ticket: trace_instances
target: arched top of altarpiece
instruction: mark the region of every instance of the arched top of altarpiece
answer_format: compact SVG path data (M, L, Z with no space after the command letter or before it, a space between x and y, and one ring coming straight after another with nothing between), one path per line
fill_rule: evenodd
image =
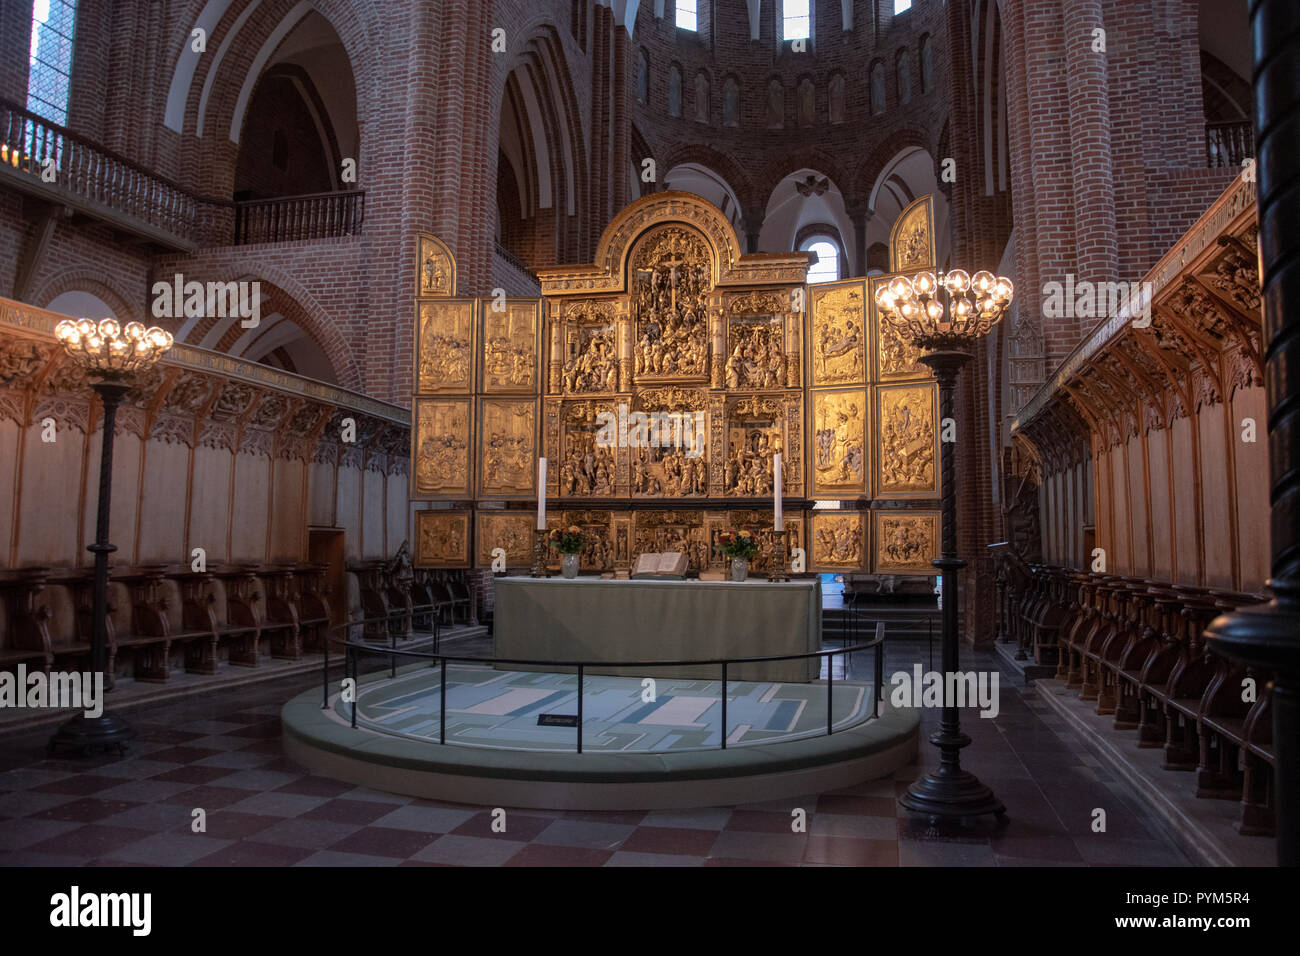
M652 194L635 201L619 213L604 231L597 245L594 263L581 266L561 266L539 269L537 273L544 295L626 292L628 255L644 233L663 225L676 224L688 226L703 236L710 249L712 286L731 286L804 282L813 255L805 252L761 254L742 254L739 240L731 224L717 207L707 200L688 192L669 190Z
M891 231L889 246L890 250L891 272L898 273L935 267L935 256L933 234L933 200L931 195L926 195L909 204L898 217Z
M421 233L417 234L416 287L415 295L419 297L442 296L456 296L457 283L455 259L447 245L435 236Z

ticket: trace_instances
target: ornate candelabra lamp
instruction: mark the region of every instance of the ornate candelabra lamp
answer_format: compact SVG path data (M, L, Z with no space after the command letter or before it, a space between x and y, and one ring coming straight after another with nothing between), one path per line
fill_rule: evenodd
M954 386L959 371L972 357L975 344L999 321L1013 297L1013 284L1007 279L982 270L971 276L961 269L938 275L928 272L898 277L878 288L875 299L882 317L924 352L918 360L933 369L940 391L940 415L943 420L954 420ZM960 751L972 741L961 731L959 712L952 700L944 700L940 730L929 738L940 750L940 767L915 781L899 802L906 809L927 815L932 832L943 818L971 818L991 813L1005 823L1005 807L985 785L960 766ZM940 571L942 584L941 657L945 676L958 670L958 571L967 564L957 554L954 451L951 442L940 442L942 519L941 556L932 563Z
M103 673L107 666L107 593L109 578L108 557L117 549L108 541L115 419L118 406L131 386L131 379L153 366L173 345L173 335L160 328L148 328L135 321L122 326L110 317L97 322L84 319L60 321L54 334L71 359L97 379L91 386L100 398L104 411L95 543L87 547L94 556L91 651L92 672ZM64 745L86 754L114 748L123 753L124 744L135 735L125 720L102 709L99 717L91 718L81 714L62 724L49 742L50 752Z

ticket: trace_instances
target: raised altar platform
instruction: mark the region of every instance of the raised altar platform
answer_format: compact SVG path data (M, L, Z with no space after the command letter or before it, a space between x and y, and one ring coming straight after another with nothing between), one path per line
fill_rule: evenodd
M511 659L608 662L771 657L821 651L821 588L819 578L774 583L759 579L738 583L724 582L503 577L495 581L494 657ZM803 682L817 679L821 660L813 659L731 665L728 669L728 679ZM719 665L674 667L588 667L586 673L644 678L719 678ZM570 668L510 664L511 670L574 670Z
M538 723L542 713L576 713L577 676L500 671L483 664L451 664L447 668L444 744L440 669L423 663L361 678L357 698L357 728L350 727L352 707L335 689L324 709L319 687L293 698L282 710L285 755L315 772L379 789L433 799L492 806L570 809L660 809L752 803L826 791L887 776L916 758L919 719L915 709L895 710L884 700L877 717L873 688L863 682L835 681L829 709L826 683L728 682L726 723L722 717L720 680L660 680L656 702L644 703L640 679L613 677L584 679L583 753L576 752L577 728ZM827 735L828 710L834 733Z

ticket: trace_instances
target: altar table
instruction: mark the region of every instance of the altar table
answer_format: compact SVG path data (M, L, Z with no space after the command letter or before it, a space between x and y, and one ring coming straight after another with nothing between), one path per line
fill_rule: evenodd
M626 580L505 577L496 579L494 623L495 656L516 659L590 661L634 661L739 658L799 654L821 650L821 590L819 578L772 583L759 578L745 582ZM819 677L821 658L730 666L728 680L805 682ZM592 666L587 673L645 678L721 678L721 666L615 668ZM566 667L499 665L508 670L573 671Z

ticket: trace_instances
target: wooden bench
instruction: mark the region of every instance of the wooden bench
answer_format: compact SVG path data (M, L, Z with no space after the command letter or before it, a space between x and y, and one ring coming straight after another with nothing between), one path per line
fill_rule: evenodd
M1157 691L1164 707L1166 732L1164 769L1193 772L1199 764L1198 716L1203 695L1217 664L1210 657L1203 635L1205 627L1218 613L1215 600L1205 588L1177 585L1177 589L1183 598L1184 633L1179 648L1179 654L1165 687Z
M39 600L49 573L48 568L27 568L0 571L0 585L6 612L6 626L0 645L0 669L8 670L15 669L20 663L48 674L53 662L53 645L47 624L52 616L50 608Z
M295 600L299 616L298 622L303 649L313 651L322 650L331 624L331 609L327 594L326 574L329 568L324 564L301 563L295 566L293 581Z
M290 565L264 565L256 568L255 573L264 593L264 610L259 620L260 634L268 637L272 659L299 660L303 653L298 609L294 601L294 590L293 586L294 566ZM255 593L252 598L256 600L259 595Z

